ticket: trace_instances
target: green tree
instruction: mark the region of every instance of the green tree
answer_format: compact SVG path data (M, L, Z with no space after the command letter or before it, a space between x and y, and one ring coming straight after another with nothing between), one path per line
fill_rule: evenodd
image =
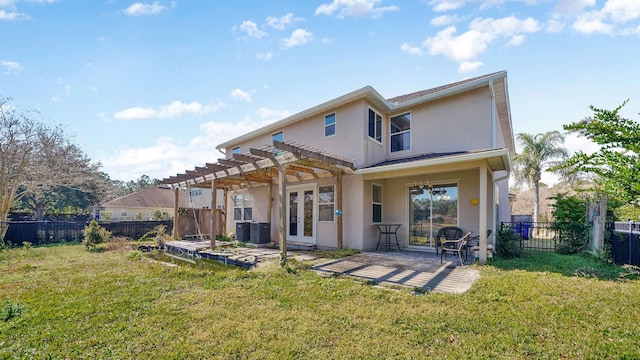
M640 198L640 147L640 124L632 120L621 117L619 112L629 100L625 100L620 106L613 110L600 109L593 106L588 107L594 112L593 116L585 118L581 121L563 125L564 129L581 135L601 146L600 150L589 155L579 150L565 162L556 167L573 173L580 171L593 175L593 181L596 186L596 191L604 193L613 198L619 199L626 203L637 203Z
M517 184L525 184L534 188L534 210L533 217L534 221L539 221L539 212L540 206L539 191L541 176L543 171L548 171L561 161L567 158L568 154L567 150L562 146L564 143L564 136L558 130L534 135L523 133L518 134L517 138L522 148L522 152L515 157L514 162L515 166L514 175Z
M13 204L28 195L40 200L41 206L53 189L63 186L74 187L81 185L87 180L86 174L97 170L101 164L92 163L78 147L72 143L61 128L48 126L36 118L37 112L28 112L18 111L15 107L8 105L9 99L0 99L0 241L4 238L7 228L7 216ZM35 207L39 206L36 200Z

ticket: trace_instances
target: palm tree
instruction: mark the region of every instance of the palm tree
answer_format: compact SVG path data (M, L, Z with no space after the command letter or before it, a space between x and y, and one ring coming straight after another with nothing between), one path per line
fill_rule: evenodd
M558 164L568 157L568 151L562 146L564 143L564 136L558 131L550 131L545 133L541 133L534 135L523 133L516 134L518 141L522 147L522 152L515 157L514 162L515 166L514 175L517 184L526 184L533 187L535 196L533 220L537 222L539 219L539 184L542 172L551 167Z

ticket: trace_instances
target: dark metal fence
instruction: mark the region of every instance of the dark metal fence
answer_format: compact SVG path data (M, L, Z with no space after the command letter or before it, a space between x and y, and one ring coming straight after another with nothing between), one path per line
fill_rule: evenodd
M58 221L18 221L14 222L8 222L9 226L4 241L15 246L21 246L23 242L27 241L35 245L40 245L69 242L78 242L82 240L84 228L89 222ZM165 225L167 234L172 233L173 223L170 219L163 221L133 221L111 222L100 223L101 226L112 232L112 236L120 236L135 239L139 238L159 225Z
M630 264L636 266L640 266L640 224L633 222L616 222L606 224L606 229L608 232L606 238L611 248L612 257L615 263L619 265Z
M511 223L504 223L502 224L511 228L512 228L520 240L520 247L527 250L546 251L555 252L559 242L558 232L551 228L551 223L545 222L513 222Z

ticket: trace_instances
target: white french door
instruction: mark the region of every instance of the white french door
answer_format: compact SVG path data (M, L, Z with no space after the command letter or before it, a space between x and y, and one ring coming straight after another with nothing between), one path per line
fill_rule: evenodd
M291 187L287 189L287 199L288 203L287 210L287 237L288 241L316 244L315 228L316 210L316 195L315 186L303 186Z

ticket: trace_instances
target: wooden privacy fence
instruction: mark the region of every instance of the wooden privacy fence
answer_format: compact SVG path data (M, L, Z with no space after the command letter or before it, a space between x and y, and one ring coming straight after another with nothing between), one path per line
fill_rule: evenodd
M5 236L4 241L15 246L20 246L24 241L29 242L35 245L41 245L68 242L78 242L82 240L84 228L89 222L58 221L17 221L15 222L8 222L9 226ZM120 236L135 239L139 238L159 225L166 225L166 234L171 234L173 227L173 220L164 220L162 221L134 221L108 222L100 223L101 226L112 232L112 236Z

